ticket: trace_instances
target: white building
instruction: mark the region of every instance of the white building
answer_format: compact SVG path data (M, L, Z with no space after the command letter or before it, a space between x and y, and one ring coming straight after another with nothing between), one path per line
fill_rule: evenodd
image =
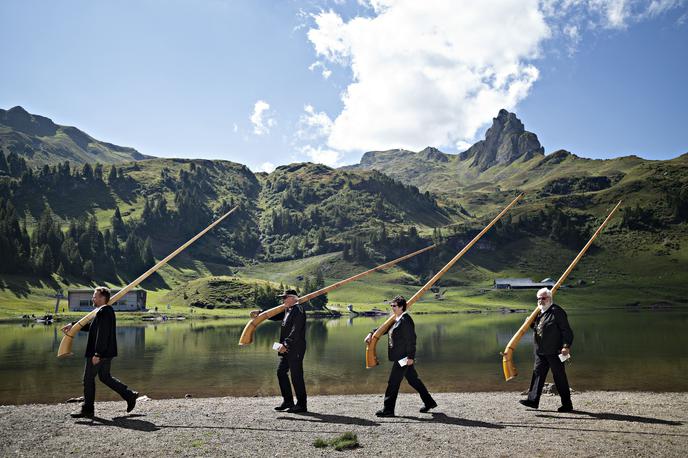
M112 307L117 311L146 311L146 290L136 289L130 291L122 298L117 301ZM87 312L93 309L92 301L93 289L68 290L68 303L70 311L82 311ZM111 290L111 294L114 295L120 290Z
M551 278L547 278L539 282L533 282L533 280L529 278L504 278L500 279L494 279L494 289L539 289L545 287L551 289L555 283Z

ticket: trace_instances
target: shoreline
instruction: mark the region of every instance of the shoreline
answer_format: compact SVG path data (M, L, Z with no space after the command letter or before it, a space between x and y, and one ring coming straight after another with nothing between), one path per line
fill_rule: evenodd
M391 456L403 451L413 456L476 456L591 456L685 456L688 450L688 393L614 392L591 391L573 393L575 412L562 414L556 412L558 397L544 395L539 410L527 409L517 403L522 396L514 392L439 393L434 396L440 406L429 414L418 413L421 402L416 394L400 394L395 418L376 418L374 412L382 407L382 395L318 396L309 397L309 414L289 414L272 410L281 401L276 397L241 397L140 400L132 414L126 414L124 401L96 402L96 420L72 419L68 415L78 404L36 404L0 407L0 455L100 454L106 456L140 454L155 456L183 455L274 456L323 456L335 453L332 448L320 449L313 446L315 439L328 440L350 431L358 436L360 448L338 453Z
M231 309L247 313L228 315L214 315L202 313L195 314L183 313L143 312L117 312L118 322L128 323L132 322L155 323L175 322L179 321L243 319L249 320L248 312L254 308ZM438 310L431 311L411 310L414 315L443 315L466 314L526 314L532 312L532 309L499 306L494 308L480 309ZM608 310L643 311L663 311L688 310L688 305L671 304L664 302L645 305L629 304L618 306L598 307L594 309L573 307L569 311L580 312ZM371 316L361 314L368 311L363 311L356 314L351 314L334 310L332 314L319 312L307 313L309 318L318 319L351 318L370 318ZM53 323L67 322L72 319L76 321L86 315L88 312L65 312L54 315ZM37 321L20 317L0 317L0 324L46 324ZM161 317L167 315L168 320L148 319L143 318ZM388 315L373 315L372 318L387 316Z

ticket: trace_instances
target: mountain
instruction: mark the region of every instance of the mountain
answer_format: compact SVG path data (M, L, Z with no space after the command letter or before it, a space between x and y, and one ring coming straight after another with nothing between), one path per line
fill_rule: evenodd
M97 140L77 128L55 124L50 118L31 114L19 105L8 110L0 109L0 151L4 151L8 155L13 152L24 158L31 166L41 166L45 164L53 164L69 160L73 164L94 163L110 164L144 160L152 157L141 154L132 148L115 145Z
M650 170L658 170L664 167L680 167L686 162L685 155L670 161L650 161L634 156L629 156L606 160L595 160L583 158L564 150L559 150L547 155L534 133L526 131L524 125L515 114L501 110L484 138L460 154L447 154L430 147L418 152L403 150L373 151L364 154L359 164L343 167L347 170L377 170L400 181L417 186L422 191L427 191L440 195L456 197L499 190L516 189L527 191L556 190L573 189L562 184L566 182L575 183L578 191L599 191L600 186L608 187L634 181L641 176L647 177Z
M280 166L270 173L253 173L245 165L219 160L158 159L103 165L65 163L36 167L14 154L0 153L0 247L7 262L0 263L0 285L18 297L52 278L53 284L104 282L124 284L153 260L161 258L228 209L239 204L239 211L183 253L146 288L169 290L181 285L181 301L204 294L201 286L182 287L186 282L202 277L242 276L297 284L304 273L314 276L320 271L330 280L342 279L344 274L437 242L441 246L399 267L404 272L378 277L389 285L367 284L361 296L396 289L412 295L416 286L443 265L520 191L527 195L443 280L444 286L467 286L464 301L472 303L475 290L487 288L496 276L545 278L559 275L615 203L623 199L622 209L570 280L597 282L595 301L649 304L658 299L685 304L688 262L688 154L666 161L650 161L634 156L605 160L586 159L564 150L545 155L536 135L527 131L515 115L501 110L483 140L461 154L446 154L431 146L418 152L399 150L367 152L358 165L335 169L320 164L298 163ZM34 139L78 138L77 129L57 126L52 121L14 109L2 113L4 128ZM9 294L0 287L0 300Z
M510 164L521 157L525 160L538 156L544 156L544 149L534 133L525 131L524 125L514 114L502 109L494 119L491 127L487 130L485 140L479 141L458 157L463 161L473 159L471 166L483 171L495 165L502 164Z

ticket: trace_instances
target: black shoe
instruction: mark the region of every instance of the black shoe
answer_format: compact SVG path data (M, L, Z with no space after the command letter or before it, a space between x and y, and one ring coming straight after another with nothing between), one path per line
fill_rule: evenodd
M288 403L284 402L278 406L274 407L274 410L278 411L282 411L290 409L294 407L294 404L292 403Z
M127 401L127 407L126 412L128 413L132 411L135 408L136 404L139 394L138 392L133 392L133 394Z
M520 400L519 403L527 407L533 408L534 409L538 409L538 404L535 403L535 402L525 399L527 400Z
M431 404L427 404L419 409L419 412L422 413L426 413L432 409L437 407L438 406L436 402L434 400Z
M307 406L295 405L286 410L289 413L306 413L307 411Z
M94 411L93 411L81 409L72 413L69 415L73 418L93 418L94 416Z
M375 415L378 417L395 417L395 416L394 412L390 412L383 410L378 410Z
M558 412L563 413L567 412L571 412L574 410L572 405L570 406L562 406L557 409Z

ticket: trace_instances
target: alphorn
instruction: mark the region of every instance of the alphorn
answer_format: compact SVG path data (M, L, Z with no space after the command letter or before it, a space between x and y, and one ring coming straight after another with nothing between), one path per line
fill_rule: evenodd
M346 284L361 278L373 272L393 266L402 261L434 248L436 245L432 245L424 248L398 258L328 286L300 297L298 303L303 304L318 296L325 294ZM239 345L246 345L252 343L254 334L257 327L264 321L280 313L285 310L286 306L283 304L263 311L258 315L247 323L240 337Z
M505 380L508 381L516 377L518 372L513 361L513 352L523 336L527 331L540 313L539 307L536 307L508 343L503 353L503 358L502 363ZM583 248L574 259L553 287L551 291L552 297L560 287L603 229L605 227L621 204L620 200Z
M407 301L407 310L429 289L476 243L502 216L522 198L525 193L521 193L506 207L477 235L452 259L419 290ZM371 368L378 365L378 360L376 354L376 345L381 336L388 331L395 321L395 316L390 316L373 334L366 346L366 368Z
M236 210L239 206L236 206L222 216L159 262L124 288L111 297L107 304L112 305L126 294L167 263L173 258L214 227ZM63 337L58 350L57 356L61 358L73 355L72 354L73 337L88 323L94 319L98 309L95 309L89 313L73 325L72 327Z

